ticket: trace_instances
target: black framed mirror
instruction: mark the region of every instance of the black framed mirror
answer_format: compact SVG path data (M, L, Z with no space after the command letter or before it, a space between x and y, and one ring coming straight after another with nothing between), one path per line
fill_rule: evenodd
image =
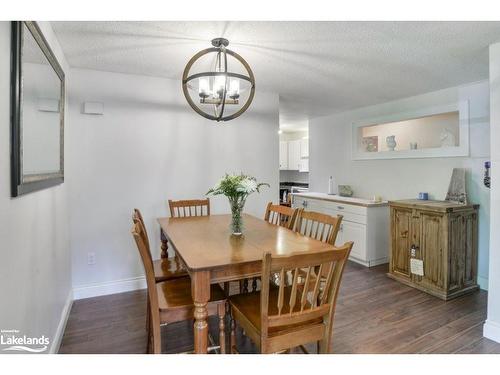
M64 72L37 23L32 21L12 21L11 34L11 168L11 193L12 197L47 188L64 182L64 121L65 99L65 76Z

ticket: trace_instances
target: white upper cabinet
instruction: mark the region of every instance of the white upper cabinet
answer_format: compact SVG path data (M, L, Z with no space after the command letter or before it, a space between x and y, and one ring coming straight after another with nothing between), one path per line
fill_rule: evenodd
M300 144L300 156L302 159L305 158L309 158L309 139L301 139Z
M309 172L309 160L308 158L304 158L300 160L299 171L300 172Z
M300 170L301 159L300 156L300 149L301 141L299 140L295 140L293 141L289 141L288 144L288 169L291 170Z
M280 141L279 156L280 171L281 170L288 170L288 142L286 141Z

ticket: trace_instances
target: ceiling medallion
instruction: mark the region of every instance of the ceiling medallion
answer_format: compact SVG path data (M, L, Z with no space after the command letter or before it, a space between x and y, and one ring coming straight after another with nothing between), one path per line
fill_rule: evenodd
M255 78L249 65L240 55L226 48L230 44L226 38L217 38L212 40L213 47L202 50L193 56L186 65L182 79L182 86L185 97L191 107L199 114L205 118L219 122L232 120L245 112L252 102L255 92Z

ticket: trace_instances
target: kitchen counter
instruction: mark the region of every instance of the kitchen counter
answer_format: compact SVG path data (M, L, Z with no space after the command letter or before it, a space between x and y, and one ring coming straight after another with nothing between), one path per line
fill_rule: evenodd
M307 198L311 199L315 199L334 202L350 204L360 206L369 207L388 206L388 201L374 202L373 200L353 197L344 197L337 195L331 195L324 193L310 192L305 193L294 193L291 195L295 196Z

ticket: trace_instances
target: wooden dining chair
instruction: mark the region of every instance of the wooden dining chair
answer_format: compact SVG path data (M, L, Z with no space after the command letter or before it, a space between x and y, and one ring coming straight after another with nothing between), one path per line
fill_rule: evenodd
M264 220L272 224L279 225L287 228L288 229L293 229L298 212L298 209L294 209L290 207L279 205L275 205L271 202L269 202L266 209Z
M166 281L167 280L182 277L189 277L186 271L183 267L178 257L168 257L160 259L153 260L153 266L154 274L156 282ZM143 217L139 209L135 208L132 215L132 219L134 223L141 222L143 229L144 241L149 244L149 239Z
M178 200L176 201L168 200L171 217L180 217L203 216L210 216L210 202L209 197L205 199Z
M306 211L301 208L297 215L295 231L305 236L333 245L335 245L336 240L341 224L343 217L342 215L333 216L313 211ZM301 276L299 280L301 284L304 280L306 271L298 269ZM291 279L290 274L287 280Z
M295 347L299 347L306 352L304 345L313 342L317 342L317 353L329 353L331 344L333 323L335 308L343 271L353 244L350 242L329 251L311 253L307 252L299 253L289 256L272 256L270 252L264 254L262 265L262 291L236 295L229 298L233 318L257 346L261 353L275 353L285 351ZM307 269L305 287L299 288L299 269ZM276 273L280 276L279 288L273 287L270 282L272 275ZM235 353L235 341L234 326L232 322L231 351ZM293 278L291 286L286 286L285 279L288 272L292 272ZM319 288L323 278L327 281ZM319 269L316 275L314 269Z
M301 209L297 215L295 231L303 235L329 244L334 245L339 231L343 216L341 215L334 216L312 211L306 211Z
M266 208L266 211L263 219L271 224L282 226L287 228L293 230L295 222L299 209L294 209L290 207L278 205L275 205L271 202L269 202ZM240 281L240 293L245 293L249 291L249 279L245 279ZM254 277L252 280L252 291L257 291L257 280L260 278Z
M138 248L145 272L149 305L150 323L148 331L148 353L161 354L161 342L160 325L167 324L195 318L194 317L194 306L191 295L191 282L190 278L177 278L157 283L155 279L152 259L149 245L145 231L141 221L137 220L134 224L132 229L132 233ZM211 286L211 299L207 305L208 315L214 315L219 317L219 345L221 353L225 353L225 309L226 299L223 290L216 284ZM209 349L217 349L215 346Z
M181 217L204 216L210 216L210 202L209 197L205 199L201 199L179 200L176 201L172 200L168 200L169 208L171 217ZM161 258L168 258L168 241L162 230L161 233Z

